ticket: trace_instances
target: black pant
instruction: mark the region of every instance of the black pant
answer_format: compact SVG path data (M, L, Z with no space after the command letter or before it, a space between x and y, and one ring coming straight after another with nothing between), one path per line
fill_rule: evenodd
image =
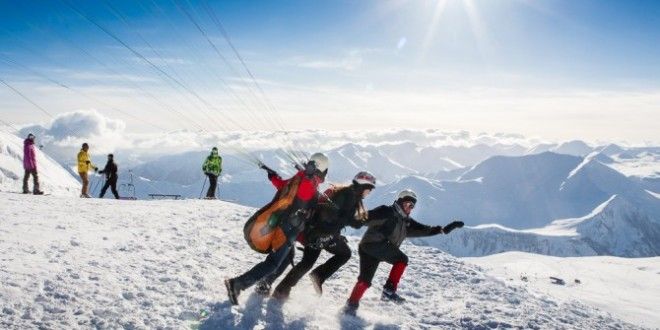
M264 261L257 264L243 274L235 278L234 279L234 285L239 290L243 290L248 288L258 282L262 280L271 282L285 270L288 265L288 261L290 260L290 256L294 248L292 242L287 242L277 250L270 252Z
M100 197L101 198L103 198L108 188L110 187L112 192L116 199L119 199L119 195L116 187L118 178L116 177L108 179L107 179L104 185L101 190Z
M287 239L286 243L278 249L269 253L264 261L257 264L243 274L233 279L235 287L241 291L250 287L259 281L267 281L271 283L280 275L282 274L293 258L295 237L297 236L298 230L287 223L282 223L280 227L284 232Z
M29 176L32 174L34 187L33 188L33 192L37 192L40 191L39 187L39 183L38 174L36 169L30 169L32 170L25 169L23 181L23 192L25 193L29 193L28 183L29 179Z
M358 278L358 280L366 282L370 285L380 262L383 261L392 264L399 262L408 263L408 257L396 246L388 242L379 242L375 243L368 243L360 244L358 251L360 258L360 272Z
M209 186L206 197L215 197L215 193L217 185L217 182L218 176L210 173L207 173L207 175L209 179Z
M306 246L304 250L302 260L294 266L274 291L288 295L292 287L296 285L299 280L311 269L320 255L321 251L326 250L334 255L324 263L315 268L313 272L320 280L321 284L331 276L351 258L351 250L342 236L336 236L327 246L322 249L314 248Z

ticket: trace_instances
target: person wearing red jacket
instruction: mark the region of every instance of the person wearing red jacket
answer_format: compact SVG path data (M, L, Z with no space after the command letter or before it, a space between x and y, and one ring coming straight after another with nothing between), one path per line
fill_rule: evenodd
M302 230L310 211L315 205L318 198L318 186L324 181L328 168L328 157L321 153L316 153L311 156L304 169L299 171L290 179L284 180L275 172L266 168L268 172L268 176L273 185L279 190L291 187L290 183L294 181L298 183L295 197L290 205L278 213L279 222L273 225L279 227L287 238L286 242L280 247L269 252L266 259L254 266L248 271L237 277L226 279L225 283L230 301L233 305L239 304L237 300L240 292L269 276L282 273L286 267L292 251L296 237Z

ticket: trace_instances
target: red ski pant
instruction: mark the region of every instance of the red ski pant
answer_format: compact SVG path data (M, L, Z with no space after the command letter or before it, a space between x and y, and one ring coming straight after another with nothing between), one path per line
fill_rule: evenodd
M393 265L388 279L388 283L392 289L396 290L400 279L408 263L408 257L397 247L388 242L380 242L378 243L364 243L359 245L360 267L360 272L358 278L358 282L355 286L349 299L350 303L358 303L367 288L371 286L371 282L374 276L380 262L386 262Z

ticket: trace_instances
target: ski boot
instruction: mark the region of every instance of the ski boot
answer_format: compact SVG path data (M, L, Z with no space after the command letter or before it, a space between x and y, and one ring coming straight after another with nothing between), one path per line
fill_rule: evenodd
M396 293L396 288L395 290L389 282L384 285L381 297L382 302L383 301L390 301L395 303L400 304L406 301L407 300Z
M319 275L313 272L309 275L309 276L316 293L317 293L318 296L321 296L323 292L322 287L322 281Z
M225 279L224 283L226 287L229 300L232 305L238 305L238 301L237 299L240 293L240 290L236 288L235 287L232 279Z
M33 194L36 195L44 195L44 192L42 191L36 190L38 191L34 191Z
M349 301L347 301L346 305L343 307L342 312L343 314L353 316L355 317L357 312L357 310L359 307L359 303L352 303Z
M289 298L289 293L284 291L282 291L275 289L272 295L273 298L279 300L277 301L283 302L287 301Z
M268 297L270 294L271 285L267 282L262 280L258 282L255 288L255 293L256 293L265 297Z

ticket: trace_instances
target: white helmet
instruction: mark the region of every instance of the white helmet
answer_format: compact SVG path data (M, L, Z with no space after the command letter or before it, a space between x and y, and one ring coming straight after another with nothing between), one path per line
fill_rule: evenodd
M328 158L325 154L321 153L315 153L310 157L309 162L309 164L313 162L315 167L317 169L322 172L326 172L328 168L329 162Z
M409 189L405 189L398 193L397 201L411 201L414 203L418 202L417 201L417 196L415 192L413 190Z
M355 184L362 185L370 185L374 187L375 189L376 183L376 179L370 172L366 171L362 171L358 173L354 177L353 181Z

